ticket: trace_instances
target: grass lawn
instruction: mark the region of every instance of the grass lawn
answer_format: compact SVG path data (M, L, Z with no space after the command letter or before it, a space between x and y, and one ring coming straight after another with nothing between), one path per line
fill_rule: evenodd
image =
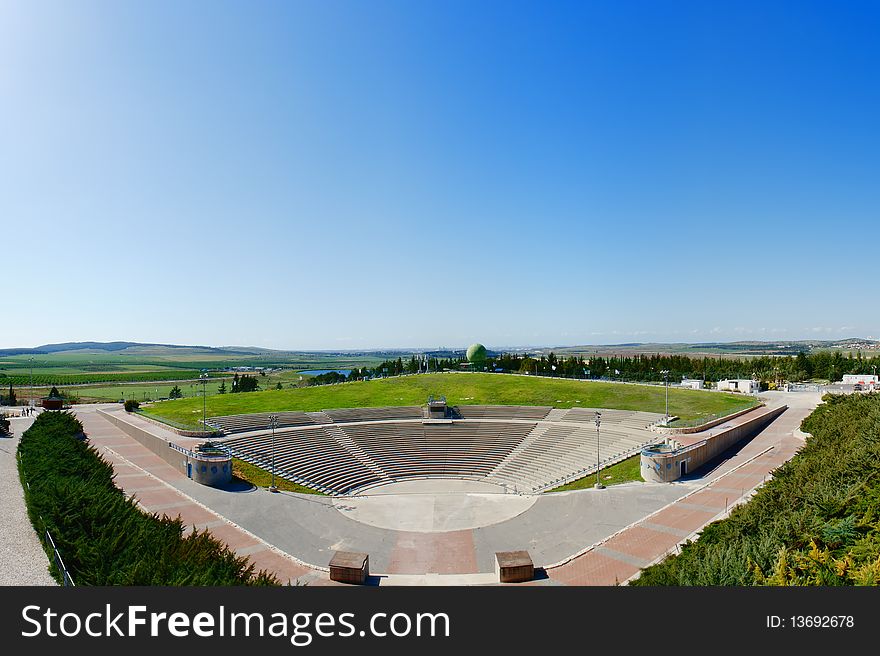
M602 484L608 486L627 482L643 480L640 473L640 453L633 456L611 466L600 470L599 475ZM585 477L549 491L558 492L572 490L588 489L594 487L596 482L596 475L593 473Z
M237 458L233 458L233 476L246 481L258 487L268 488L272 482L271 472ZM323 493L287 480L276 474L275 481L276 487L280 490L308 494L323 495Z
M214 416L288 410L317 411L325 409L425 404L429 395L445 395L449 404L544 405L560 408L587 407L638 410L661 413L665 411L664 387L658 386L611 383L496 374L440 373L408 376L324 386L209 396L207 400L207 416ZM726 414L754 405L755 398L734 394L669 388L669 412L687 420L720 413ZM158 402L142 409L146 414L161 419L166 418L181 424L197 427L202 411L202 398Z
M88 387L84 386L59 387L59 390L84 400L89 399L101 399L111 401L123 399L134 399L141 402L150 399L168 397L170 391L175 385L179 386L185 397L196 397L201 400L202 389L200 384L188 380L175 383L141 384L130 384ZM218 380L212 380L208 383L206 391L208 396L215 394L222 381ZM226 380L227 393L231 386L231 380Z

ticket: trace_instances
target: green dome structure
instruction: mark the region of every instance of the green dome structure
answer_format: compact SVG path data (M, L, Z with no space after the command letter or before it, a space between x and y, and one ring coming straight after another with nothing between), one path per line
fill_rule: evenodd
M484 345L479 343L475 343L468 347L466 354L467 360L471 363L477 365L482 365L487 360L487 351Z

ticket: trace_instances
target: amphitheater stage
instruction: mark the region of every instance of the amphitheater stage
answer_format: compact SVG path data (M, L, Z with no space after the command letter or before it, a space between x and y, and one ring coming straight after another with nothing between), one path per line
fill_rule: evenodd
M494 525L513 518L525 512L535 504L539 497L506 494L500 486L480 481L432 478L401 481L372 488L357 496L336 498L333 503L336 509L348 518L363 524L389 530L430 533L464 530Z
M400 494L373 496L388 503L371 508L355 505L365 497L334 498L285 492L274 494L261 490L231 492L203 486L184 478L173 483L181 492L281 550L311 565L326 566L335 551L356 551L370 554L370 570L377 575L473 574L494 572L495 551L527 549L538 567L556 563L601 540L690 492L694 483L657 484L639 483L617 485L600 491L589 490L525 496L477 493L456 493L460 497L483 495L487 499L454 499L455 494ZM528 504L524 510L509 505L493 511L489 497L499 501ZM373 525L370 521L392 522L395 511L399 516L395 528ZM488 519L496 523L464 529L466 525ZM432 503L429 519L418 515Z

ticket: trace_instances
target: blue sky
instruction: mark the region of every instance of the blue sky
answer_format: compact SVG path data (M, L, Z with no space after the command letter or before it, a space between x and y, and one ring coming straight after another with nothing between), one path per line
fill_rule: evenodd
M490 346L880 336L877 253L880 164L880 5L874 2L255 2L5 2L0 3L0 196L6 309L0 347L74 340L118 340L309 349L460 346L479 340Z

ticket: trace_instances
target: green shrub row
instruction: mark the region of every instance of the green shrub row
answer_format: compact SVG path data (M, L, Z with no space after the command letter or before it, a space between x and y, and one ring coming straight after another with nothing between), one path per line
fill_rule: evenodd
M48 412L40 415L22 437L19 447L21 480L27 480L25 495L29 516L45 541L43 530L48 528L76 585L276 585L279 581L264 571L256 572L247 558L239 557L207 531L185 533L182 521L144 512L113 483L114 469L82 437L83 427L73 414L62 412ZM60 580L57 570L52 574Z
M697 540L682 547L681 553L644 570L634 585L877 585L880 581L880 394L829 396L802 424L802 429L812 435L794 458L776 470L771 480L747 503L733 510L728 518L708 525Z

